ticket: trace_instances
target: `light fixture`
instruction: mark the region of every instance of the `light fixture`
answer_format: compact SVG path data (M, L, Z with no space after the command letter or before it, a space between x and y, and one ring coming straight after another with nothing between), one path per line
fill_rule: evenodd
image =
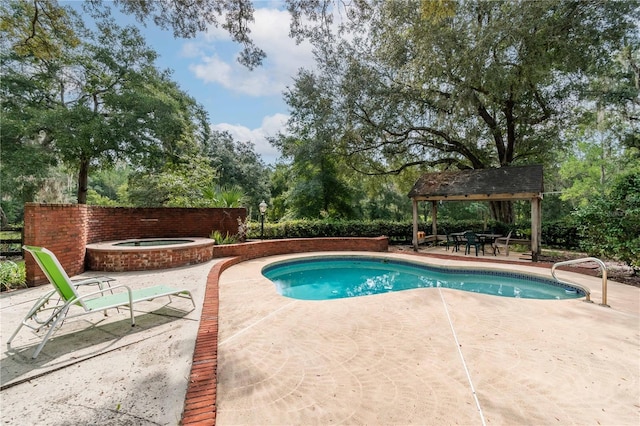
M265 238L264 237L264 217L267 209L267 205L265 201L263 200L259 205L259 209L261 216L261 239Z

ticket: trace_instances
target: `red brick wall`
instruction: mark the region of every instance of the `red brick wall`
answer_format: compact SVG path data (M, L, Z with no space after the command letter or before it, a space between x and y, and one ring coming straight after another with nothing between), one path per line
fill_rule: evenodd
M38 204L29 203L25 205L24 226L24 245L44 246L52 251L70 276L76 275L84 271L84 267L87 226L87 205ZM46 278L29 254L25 254L27 284L32 285L38 283L46 282Z
M141 208L101 207L89 206L89 231L87 243L134 238L209 237L213 230L219 230L223 234L236 234L238 229L237 218L245 219L247 210L243 208L227 209L198 208Z
M153 249L138 251L88 250L87 263L88 269L99 271L112 271L116 272L129 271L135 271L163 269L200 263L208 261L212 259L212 253L213 239L209 245L196 247L192 246L180 248L169 248L172 246L167 246L164 248Z
M236 256L240 257L241 261L280 254L301 253L319 251L372 251L383 252L388 250L388 237L378 237L376 238L303 238L270 240L240 244L222 245L213 247L213 258Z
M237 218L246 219L246 209L174 208L120 208L65 204L50 204L26 203L25 208L24 244L29 245L46 247L54 253L70 276L76 275L85 271L85 250L87 244L103 241L133 238L167 237L208 237L213 230L235 234L238 226ZM30 255L26 255L26 266L27 284L34 285L45 283L46 279Z

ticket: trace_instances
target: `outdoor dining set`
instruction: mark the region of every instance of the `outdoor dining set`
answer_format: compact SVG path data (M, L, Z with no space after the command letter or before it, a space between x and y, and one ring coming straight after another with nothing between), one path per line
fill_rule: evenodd
M500 234L494 233L476 233L472 231L466 231L464 232L460 232L447 234L446 245L447 251L451 245L453 251L459 251L461 246L464 246L466 255L471 253L471 247L475 248L475 255L478 256L479 249L484 256L485 253L485 245L490 244L494 257L500 252L500 247L506 247L506 253L508 256L508 248L509 240L511 236L511 232L510 231L506 238Z

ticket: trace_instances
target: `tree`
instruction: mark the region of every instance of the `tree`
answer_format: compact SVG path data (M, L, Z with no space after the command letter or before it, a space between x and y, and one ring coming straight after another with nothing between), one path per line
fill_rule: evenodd
M228 132L213 132L208 140L205 154L210 160L211 167L216 170L218 185L225 188L239 187L245 195L244 201L249 206L256 206L264 199L269 199L269 170L256 152L253 143L248 142L235 141Z
M220 27L227 31L233 40L243 46L237 61L251 69L260 65L266 56L263 50L256 46L251 38L250 23L254 21L254 2L250 0L199 0L195 1L183 0L114 0L110 2L123 13L132 15L140 22L144 24L151 21L163 29L172 29L175 37L188 38L194 37L197 33L206 31L209 26ZM346 12L348 7L359 7L364 2L356 2L348 6L341 1L331 0L310 1L306 0L286 0L287 7L291 15L290 34L299 41L306 37L311 37L320 29L327 34L334 20L334 13L339 15L342 8ZM21 35L23 44L37 44L40 37L48 38L47 33L53 31L68 31L69 29L58 16L61 9L57 0L22 0L26 5L23 14L30 25L20 28L13 26ZM93 17L100 19L110 16L111 9L104 0L85 0L84 7ZM69 34L72 38L75 34L70 30Z
M640 129L640 69L638 65L639 45L626 45L613 59L611 65L604 73L591 80L584 98L589 101L585 106L574 111L578 124L574 129L570 129L565 133L572 146L567 159L561 165L560 174L568 184L561 197L580 206L585 206L594 199L609 195L617 176L639 170L640 145L638 145Z
M593 255L619 259L633 266L636 271L640 270L640 170L618 176L610 193L591 200L591 202L576 211L577 221L583 241L583 246Z
M588 126L578 133L580 140L576 141L575 146L571 153L560 169L560 176L568 183L568 187L563 191L562 200L570 201L576 206L584 206L595 198L607 195L616 176L624 171L623 150L611 126L602 127L598 129Z
M408 167L437 168L485 168L552 161L553 148L562 143L562 130L568 126L572 109L584 95L587 81L608 69L613 55L622 48L624 40L636 41L637 2L562 1L440 2L441 7L433 7L421 1L388 2L380 0L352 8L341 30L345 36L337 43L317 32L315 36L323 92L333 100L333 115L344 152L353 167L363 173L399 173ZM514 217L510 203L492 203L492 216L510 223ZM303 72L297 80L307 78Z
M239 56L238 61L251 69L261 64L266 55L263 50L256 46L251 39L249 24L254 21L253 15L254 11L253 2L249 0L233 0L229 1L209 0L190 1L186 0L113 0L114 5L123 12L134 16L140 22L144 23L150 20L156 25L163 29L172 29L175 37L186 38L194 37L197 33L206 31L209 26L221 27L228 32L234 42L239 43L244 47ZM109 13L109 8L105 6L103 0L86 0L87 9L98 15Z
M6 40L14 40L11 48L18 56L32 55L39 59L51 59L59 57L64 49L69 46L74 47L78 46L80 42L76 33L75 16L69 14L67 9L59 7L56 1L44 0L33 0L29 1L16 1L4 2L0 4L0 29L6 36Z
M180 161L168 162L163 167L156 169L145 169L132 173L129 178L126 190L126 204L144 207L213 207L216 200L206 195L216 184L216 171L211 166L208 159L202 155L197 157L184 157Z
M37 55L17 54L15 49L5 57L2 74L3 104L12 132L6 137L2 134L3 148L17 155L30 143L39 145L38 149L78 171L78 203L86 203L89 168L107 167L124 158L136 165L158 168L187 154L192 155L200 150L208 137L206 114L200 106L171 80L168 72L158 70L154 64L156 53L147 46L137 30L131 27L121 28L108 21L98 23L98 33L85 32L78 26L76 33L87 34L78 47L69 46L56 57L43 59ZM11 40L14 47L19 40Z
M334 137L339 132L331 118L332 100L324 96L314 74L302 71L293 88L284 96L292 109L292 116L289 122L290 131L296 136L287 137L282 135L271 142L282 151L283 157L292 160L292 181L287 198L287 207L292 215L299 218L318 218L322 217L347 218L353 215L351 192L345 178L341 174L339 160L334 151L335 144Z

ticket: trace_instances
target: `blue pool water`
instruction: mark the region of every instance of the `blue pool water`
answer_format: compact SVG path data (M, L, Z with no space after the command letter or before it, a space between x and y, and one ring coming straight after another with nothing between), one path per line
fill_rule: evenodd
M275 284L278 292L284 296L306 300L324 300L368 295L419 288L433 288L440 287L506 297L537 299L572 299L584 297L584 290L544 278L524 274L501 271L441 268L422 264L382 258L345 256L324 256L317 258L300 259L274 263L263 268L262 273Z

